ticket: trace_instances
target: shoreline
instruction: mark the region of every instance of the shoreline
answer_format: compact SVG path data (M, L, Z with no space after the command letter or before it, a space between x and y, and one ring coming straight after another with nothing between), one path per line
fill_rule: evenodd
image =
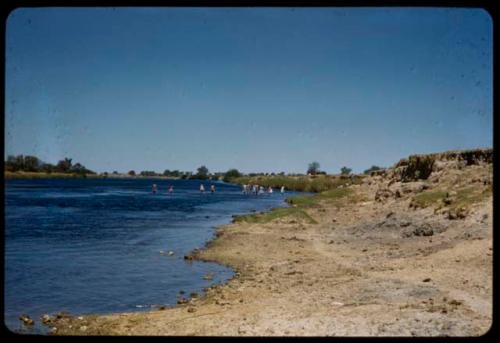
M201 249L189 254L193 260L214 262L232 268L235 275L224 283L211 286L199 297L192 297L184 303L169 308L138 313L122 313L57 318L50 323L56 335L158 335L239 336L479 336L488 331L492 323L492 164L482 164L463 167L451 161L449 168L435 171L427 181L398 182L391 173L367 177L362 183L317 194L307 199L295 199L286 211L272 210L263 214L251 214L216 228L213 238ZM450 199L442 189L454 190Z
M217 289L227 285L238 277L239 272L236 267L228 263L201 258L199 254L206 250L210 249L210 247L223 233L224 228L235 223L236 218L240 218L255 215L255 213L261 214L271 212L277 209L290 207L291 206L287 201L290 196L284 197L279 203L280 206L273 207L267 210L258 211L254 213L252 210L244 214L233 214L228 218L228 222L217 226L213 228L212 236L205 242L201 248L193 248L188 254L184 256L185 263L197 262L208 263L215 263L231 270L232 276L221 282L214 282L202 290L199 295L195 291L195 296L178 296L184 292L189 293L189 289L180 289L181 293L177 293L179 301L175 304L160 304L153 306L149 309L130 312L110 312L106 313L76 314L73 315L67 312L63 311L53 315L48 315L52 319L46 323L38 321L38 333L47 334L54 334L50 330L50 321L61 319L89 317L129 314L137 314L183 308L185 304L195 300L202 300L207 298L207 293L212 289ZM239 186L238 184L231 183L232 185ZM291 196L295 196L299 194L292 194Z

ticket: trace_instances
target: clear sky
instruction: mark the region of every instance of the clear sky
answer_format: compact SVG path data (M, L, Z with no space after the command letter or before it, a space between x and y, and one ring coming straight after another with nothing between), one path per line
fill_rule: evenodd
M244 172L305 172L309 162L318 161L322 170L337 174L343 165L359 173L373 165L388 166L411 154L492 146L493 133L492 120L492 19L483 9L408 8L33 8L15 10L8 18L6 36L6 63L5 154L33 154L52 164L67 156L98 172L178 169L194 172L202 163L212 171L225 171L232 167Z

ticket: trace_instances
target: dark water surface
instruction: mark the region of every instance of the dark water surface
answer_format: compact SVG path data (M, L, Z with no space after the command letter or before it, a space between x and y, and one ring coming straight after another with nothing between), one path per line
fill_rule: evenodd
M5 186L5 281L4 285L5 325L14 332L21 328L19 314L26 313L38 324L42 314L66 311L72 314L106 313L149 309L156 305L174 305L180 290L199 293L210 284L223 282L233 275L232 270L214 263L189 262L182 258L195 248L201 248L214 236L214 227L231 222L231 215L266 210L285 205L284 196L277 192L255 196L243 195L239 186L216 182L216 194L199 192L200 181L187 180L103 179L46 179L42 180L7 180ZM213 281L204 280L203 276L210 272L214 274ZM158 194L152 194L151 187L154 182L158 185ZM174 256L162 255L159 251L174 251ZM167 194L168 185L174 185L174 194ZM207 191L212 182L203 182ZM39 333L40 327L36 326L34 330Z

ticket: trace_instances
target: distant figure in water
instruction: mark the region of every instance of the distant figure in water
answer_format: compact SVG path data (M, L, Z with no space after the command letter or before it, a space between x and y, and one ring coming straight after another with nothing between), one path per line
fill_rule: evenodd
M215 185L211 185L211 193L215 193Z
M205 191L205 189L202 183L200 186L200 192L204 193Z
M264 192L264 188L265 187L261 186L259 188L259 194L263 194Z
M154 194L157 193L157 186L158 185L154 184L152 186L152 191Z
M252 192L255 194L257 194L258 190L258 185L253 185L252 188Z
M285 191L285 187L283 186L282 186L280 192L281 190L281 192L283 195Z
M173 188L172 184L169 188L168 192L171 193L173 193Z
M269 194L273 193L273 190L270 186L268 189L268 193L271 193Z
M242 193L245 194L247 193L247 185L245 184L244 183Z

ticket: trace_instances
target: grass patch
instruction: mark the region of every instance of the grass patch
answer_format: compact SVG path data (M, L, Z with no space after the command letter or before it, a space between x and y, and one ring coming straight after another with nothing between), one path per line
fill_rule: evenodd
M484 199L492 195L492 186L484 188L486 189L481 190L476 187L468 187L457 191L456 200L452 204L451 208L457 208L464 207L466 208L473 204L480 202Z
M267 187L271 186L277 188L283 185L289 190L316 192L320 194L312 195L298 195L287 198L286 200L292 207L274 209L271 212L239 216L234 219L235 222L260 223L266 223L278 218L292 216L296 218L314 224L318 223L307 213L307 209L319 206L319 202L325 201L329 204L341 205L341 201L346 200L350 202L355 202L360 199L354 195L353 190L345 187L337 188L342 185L361 183L362 177L355 177L321 175L313 177L290 177L286 176L256 177L240 177L231 181L243 184L255 183Z
M414 196L411 202L413 207L425 208L435 204L439 204L443 203L443 201L447 196L447 192L445 191L440 190L436 190L434 191L429 191L418 194Z
M307 221L309 223L313 224L317 224L317 221L315 220L301 208L291 207L281 208L274 209L270 212L255 214L248 215L238 216L234 219L234 222L259 223L267 223L275 219L292 216L298 219Z
M342 185L345 186L348 184L360 184L364 176L355 175L351 177L345 176L323 175L317 175L315 176L268 176L244 177L234 178L230 180L232 183L243 184L257 184L266 187L278 188L285 186L286 190L318 193L337 188Z
M467 208L474 204L479 202L492 195L492 188L491 186L481 189L481 187L469 186L455 191L456 195L451 191L441 190L443 189L420 193L413 197L411 204L412 207L416 207L425 208L431 206L435 206L437 210L446 207L452 209Z
M319 201L326 201L329 203L338 203L340 199L353 195L353 191L348 188L337 188L332 190L321 192L320 194L312 195L304 195L294 196L287 199L288 203L301 208L307 208L319 206Z

